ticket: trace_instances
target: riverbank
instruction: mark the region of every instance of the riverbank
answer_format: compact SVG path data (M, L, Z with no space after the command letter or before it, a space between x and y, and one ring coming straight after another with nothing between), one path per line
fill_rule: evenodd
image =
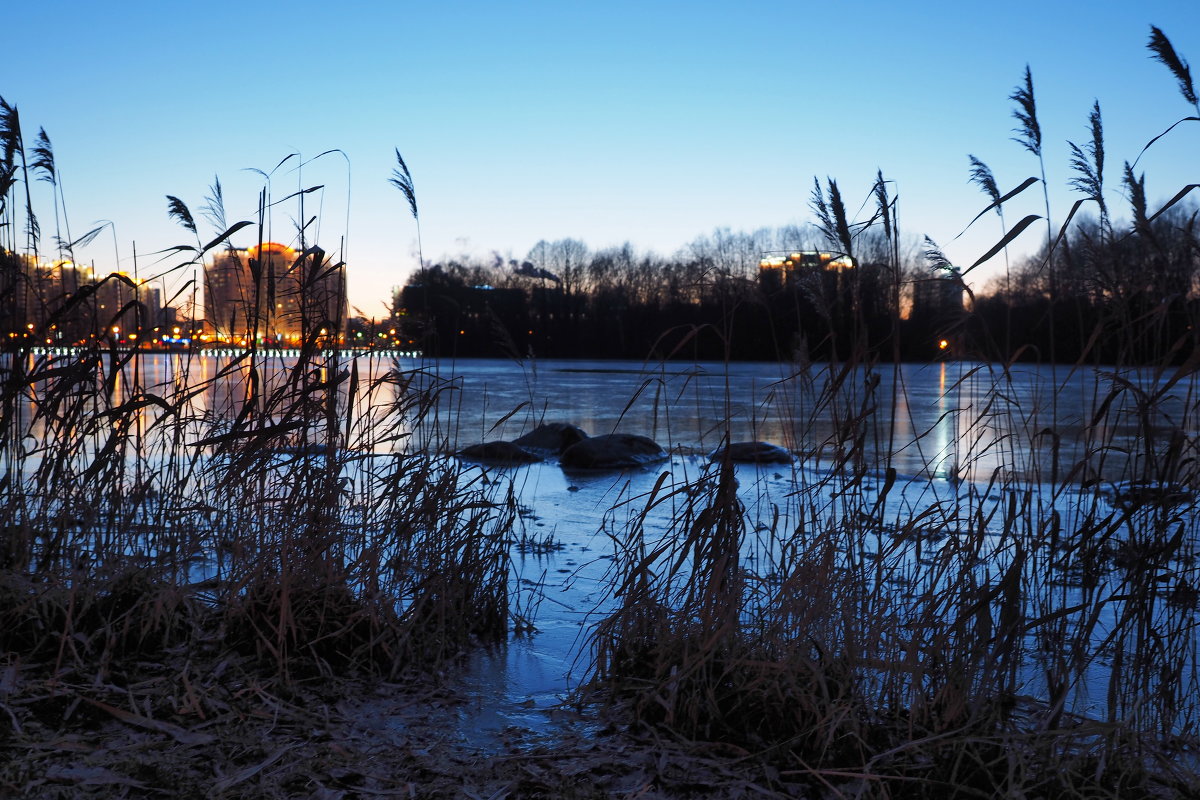
M452 690L453 671L395 682L327 676L286 683L251 660L223 647L215 634L202 645L150 653L86 670L10 660L0 673L0 696L5 714L0 715L0 795L31 800L93 797L256 798L417 797L421 798L502 797L591 798L627 796L654 798L793 796L793 785L740 754L715 746L689 746L646 729L639 732L565 704L540 712L546 720L536 728L509 725L483 741L465 741L461 720L490 699Z
M222 645L218 635L210 635L203 646L177 648L95 666L95 671L10 660L1 673L0 795L38 800L171 797L179 800L385 797L406 798L779 798L991 796L983 787L930 784L918 763L939 751L936 742L915 740L904 745L914 769L906 776L872 763L781 767L773 750L749 751L729 743L688 741L665 727L641 727L619 708L562 704L539 711L545 722L534 727L510 724L482 740L463 736L463 724L487 698L454 690L454 667L437 675L394 682L328 675L290 683ZM1087 742L1102 743L1105 726L1072 717L1077 757L1050 763L1034 725L1023 735L1001 735L975 744L998 760L990 768L1009 771L1030 797L1188 797L1196 789L1193 753L1149 761L1143 770L1114 774L1086 755Z

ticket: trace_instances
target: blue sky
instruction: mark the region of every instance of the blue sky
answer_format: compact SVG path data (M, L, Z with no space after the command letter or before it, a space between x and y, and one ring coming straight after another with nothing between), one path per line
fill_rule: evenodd
M580 238L594 248L629 242L666 255L718 227L743 230L806 222L813 176L836 178L853 210L866 198L877 168L899 189L901 226L912 236L930 235L960 264L969 264L1000 235L990 218L956 241L954 237L987 201L967 180L968 152L989 163L1003 189L1037 173L1036 161L1011 140L1011 91L1031 65L1044 136L1051 201L1060 220L1072 201L1066 141L1084 142L1093 99L1101 103L1107 136L1109 204L1121 210L1120 169L1153 136L1190 112L1170 74L1144 50L1151 23L1163 29L1200 78L1200 2L1094 3L872 3L461 2L380 4L344 2L41 2L10 9L0 80L0 95L19 107L28 143L44 125L53 142L74 237L101 220L113 220L122 267L130 270L133 246L143 255L191 240L167 215L165 195L177 195L198 212L215 174L224 183L228 220L253 218L264 172L294 151L306 160L334 147L344 151L291 172L292 160L272 177L272 195L322 183L304 214L321 213L320 241L331 251L346 237L352 303L369 315L383 315L388 292L415 268L416 229L400 194L387 184L399 146L416 181L426 259L461 253L522 258L539 239ZM1152 205L1200 179L1200 124L1180 127L1141 159ZM80 254L107 270L116 256L108 234ZM1028 192L1008 210L1009 222L1042 210L1040 193ZM288 241L292 208L275 216L276 239ZM49 198L39 203L44 231L52 232ZM139 269L153 269L151 256L139 255ZM1037 245L1033 229L1017 250Z

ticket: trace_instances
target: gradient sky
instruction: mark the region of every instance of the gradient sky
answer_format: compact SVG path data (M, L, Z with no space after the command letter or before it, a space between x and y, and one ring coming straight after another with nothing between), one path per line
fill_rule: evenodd
M18 106L28 145L42 125L52 140L75 238L101 220L113 220L121 266L131 270L134 241L141 274L174 265L145 254L195 240L167 217L165 194L178 195L197 214L215 174L224 183L228 221L254 218L261 176L292 152L306 159L332 148L344 150L292 172L290 161L272 177L272 196L321 183L305 213L321 212L320 242L332 251L346 235L351 303L370 316L383 316L390 288L404 281L416 265L416 229L401 194L387 184L399 146L415 179L426 259L462 253L522 258L539 239L580 238L594 249L626 242L667 255L718 227L743 230L807 222L813 176L836 178L852 211L866 200L877 168L899 189L901 225L909 235L934 237L957 263L969 265L1001 235L994 216L953 240L987 201L968 181L968 152L989 163L1004 191L1037 172L1037 162L1013 142L1010 93L1031 65L1044 138L1051 200L1060 221L1072 202L1066 140L1084 143L1092 100L1101 103L1107 137L1109 205L1124 211L1119 170L1148 140L1191 111L1166 68L1147 57L1149 25L1161 26L1200 78L1200 2L975 3L653 2L325 2L42 2L10 8L0 73L0 96ZM1200 125L1183 125L1142 157L1150 203L1158 205L1187 183L1200 183ZM107 272L116 257L108 232L79 255ZM1042 210L1040 192L1029 191L1006 212L1010 222ZM53 216L45 183L36 187L43 231L53 234ZM275 240L292 241L291 205L274 217ZM1038 234L1031 228L1017 250L1036 247ZM997 266L976 271L981 284Z

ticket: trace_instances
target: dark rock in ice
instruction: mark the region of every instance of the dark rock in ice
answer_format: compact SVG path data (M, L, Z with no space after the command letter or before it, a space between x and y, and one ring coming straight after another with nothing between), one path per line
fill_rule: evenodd
M505 465L534 463L543 460L542 457L513 442L503 441L494 441L474 445L464 448L456 454L460 459L488 464Z
M530 450L556 455L560 454L569 447L589 437L582 429L567 423L547 423L539 426L514 440L515 444Z
M730 461L742 463L791 463L793 459L792 452L782 447L762 441L742 442L731 443L727 447L718 449L709 455L712 461L724 461L727 457Z
M639 467L665 460L668 456L659 445L647 437L628 434L608 434L584 439L564 450L560 459L561 466L567 469L592 470L609 470Z

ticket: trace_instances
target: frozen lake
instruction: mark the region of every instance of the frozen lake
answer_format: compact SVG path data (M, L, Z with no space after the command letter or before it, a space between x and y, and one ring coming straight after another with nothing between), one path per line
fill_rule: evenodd
M437 398L431 413L405 432L405 441L379 448L451 453L476 442L517 437L541 422L568 422L593 435L616 432L646 435L677 455L706 454L727 437L732 441L762 440L786 447L805 461L838 460L851 448L866 467L891 466L902 474L985 479L995 470L1030 477L1056 462L1061 478L1085 460L1104 474L1080 477L1118 479L1145 457L1145 447L1197 434L1198 377L1166 371L1015 364L1008 372L995 365L961 361L848 368L774 363L656 363L559 360L528 361L391 359L363 355L337 359L335 368L345 374L353 367L360 386L387 374L402 375L404 380L383 387L373 401L388 402L387 392L410 394L427 391ZM235 363L229 356L144 354L123 365L112 377L118 397L132 383L166 396L183 382L202 388L188 400L194 413L233 418L241 411L252 371L266 392L284 382L296 358L261 355L250 370L248 362Z
M510 563L511 615L525 629L501 647L473 654L457 685L466 695L457 735L484 748L509 725L540 728L590 668L589 634L620 600L613 591L638 548L657 554L646 563L667 591L687 585L687 554L673 550L690 502L711 489L710 452L724 441L766 441L793 452L793 464L736 465L737 499L743 509L737 569L747 582L746 616L796 590L834 596L834 587L797 584L796 561L814 548L834 547L838 579L865 592L879 626L870 633L896 659L916 646L908 631L969 607L974 618L985 618L970 596L996 606L1004 581L1017 581L1023 617L1021 693L1044 699L1048 674L1066 679L1071 711L1104 718L1110 698L1128 696L1129 686L1169 664L1192 664L1178 679L1179 694L1196 685L1197 513L1197 378L1167 371L991 365L955 361L851 368L823 365L459 360L455 362L344 356L305 367L313 411L296 416L295 395L273 393L295 379L296 359L267 355L251 363L213 355L140 355L106 375L114 402L137 402L134 442L150 442L162 411L146 395L187 396L179 434L194 443L243 423L331 431L345 437L335 451L303 438L279 452L289 458L337 455L349 515L362 514L375 503L376 467L400 453L444 460L471 443L516 438L543 422L568 422L593 435L617 432L649 436L668 450L668 460L638 470L585 473L564 471L554 459L518 468L463 464L462 483L481 489L497 508L516 503ZM383 431L374 416L402 406L424 409ZM139 465L167 465L179 446L161 443ZM338 392L338 418L322 419L329 391ZM29 441L37 441L43 422L29 404ZM942 595L966 598L935 614L929 604ZM1167 631L1143 664L1148 632ZM1195 723L1193 702L1187 719L1163 721L1174 728Z
M737 465L738 496L745 509L744 569L769 582L784 570L776 561L806 515L858 528L867 509L875 520L844 540L866 562L886 563L898 613L919 616L922 591L949 590L966 572L977 571L986 585L1013 563L1012 517L1004 511L1018 496L1064 529L1169 524L1127 511L1114 498L1122 485L1146 481L1173 469L1163 454L1175 447L1195 453L1197 411L1196 378L1158 372L1019 367L1007 373L979 364L952 362L838 372L820 364L807 372L777 364L644 365L606 362L545 362L518 365L487 360L436 365L438 378L448 388L438 406L456 423L452 436L429 443L447 451L479 441L514 438L541 422L571 422L594 434L619 432L649 435L672 453L669 463L617 473L566 473L552 462L517 468L477 468L503 492L512 483L522 508L518 537L552 537L562 548L543 553L513 552L513 579L519 610L528 611L537 629L497 652L476 655L464 681L479 703L464 712L463 736L479 738L510 724L535 725L590 668L587 633L613 605L613 566L621 557L621 537L664 475L669 487L696 482L708 465L705 455L723 441L761 440L784 446L798 456L792 465ZM1128 607L1109 599L1130 588L1128 574L1110 566L1106 578L1087 577L1091 556L1053 554L1066 546L1039 540L1028 545L1045 553L1029 560L1028 615L1077 606L1096 611L1084 639L1097 651L1069 668L1075 672L1067 707L1083 715L1105 717L1114 649L1143 646L1124 639ZM1045 697L1045 642L1030 635L1021 688L1031 697ZM666 505L640 519L640 538L670 538L678 508ZM1183 553L1153 579L1187 588L1197 575ZM1195 551L1197 526L1192 502L1169 510L1170 522L1187 529L1189 554ZM1131 550L1132 534L1106 538L1096 552ZM903 539L917 519L929 538ZM1196 655L1194 633L1176 656ZM894 488L883 488L892 469Z

